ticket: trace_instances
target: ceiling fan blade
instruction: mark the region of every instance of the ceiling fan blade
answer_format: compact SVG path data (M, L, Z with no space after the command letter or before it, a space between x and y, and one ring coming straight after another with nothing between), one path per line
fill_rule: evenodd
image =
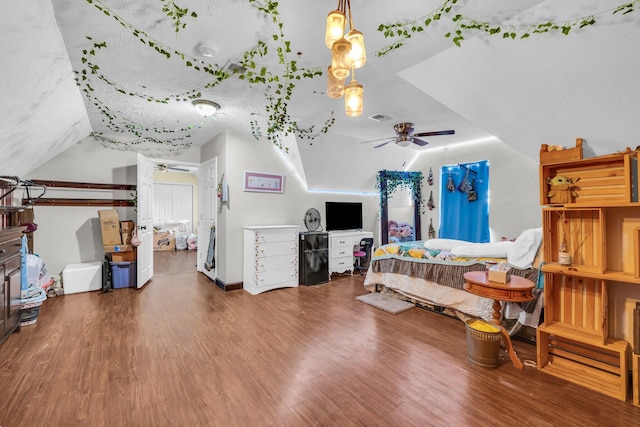
M427 145L428 143L428 142L414 137L413 140L413 141L416 145L423 146Z
M391 139L395 137L384 137L386 138L382 138L371 140L360 142L363 144L368 143L381 141Z
M455 130L445 130L443 131L439 131L425 132L417 133L413 134L413 136L420 137L431 136L450 135L455 134Z
M178 171L187 172L190 170L176 167L167 167L167 169Z
M376 149L374 148L379 148L391 142L392 141L393 141L393 139L385 142L381 144L377 145L372 148Z

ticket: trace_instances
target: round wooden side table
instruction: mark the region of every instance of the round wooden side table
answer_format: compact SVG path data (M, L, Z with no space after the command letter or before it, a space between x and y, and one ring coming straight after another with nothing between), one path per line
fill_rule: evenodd
M501 323L501 301L510 302L524 302L534 299L533 290L535 286L534 282L528 279L522 277L511 275L508 283L502 283L489 281L485 271L472 271L464 274L465 282L464 288L467 291L478 296L493 299L493 310L492 317L493 323L499 327L510 359L517 369L522 370L524 366L514 350L508 333Z

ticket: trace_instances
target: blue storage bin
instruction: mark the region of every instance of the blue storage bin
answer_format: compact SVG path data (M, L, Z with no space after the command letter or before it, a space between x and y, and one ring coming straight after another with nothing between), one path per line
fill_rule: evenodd
M137 266L136 261L124 261L122 262L111 262L112 284L114 289L133 287L133 288L137 287Z

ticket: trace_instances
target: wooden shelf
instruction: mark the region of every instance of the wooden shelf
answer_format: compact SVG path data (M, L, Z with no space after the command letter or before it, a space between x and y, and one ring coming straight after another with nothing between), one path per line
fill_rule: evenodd
M637 355L631 355L629 342L609 337L609 289L611 282L640 285L640 204L638 167L639 151L628 149L624 152L586 159L575 159L579 143L574 153L570 152L557 154L540 150L549 162L540 164L540 199L543 210L543 226L545 297L544 323L537 330L537 357L539 370L621 400L626 400L629 383L629 367L633 369L633 403L640 406L640 362ZM557 176L565 176L570 184L568 188L559 183L552 190L562 192L551 197L548 181ZM559 250L563 240L571 257L571 265L559 265ZM560 205L551 206L550 199L568 201Z
M538 328L537 335L538 369L544 372L626 402L628 391L628 359L630 347L627 341L607 339L604 344L586 343L581 340L572 340L561 334L550 333L548 328Z
M633 385L632 383L633 391L633 404L640 407L640 355L636 354L632 354L632 367Z
M594 279L598 279L615 282L620 282L634 284L640 284L640 278L628 273L616 271L606 271L602 273L596 273L585 271L580 271L570 266L564 266L557 263L547 263L542 268L542 272L563 274L569 276L576 276Z

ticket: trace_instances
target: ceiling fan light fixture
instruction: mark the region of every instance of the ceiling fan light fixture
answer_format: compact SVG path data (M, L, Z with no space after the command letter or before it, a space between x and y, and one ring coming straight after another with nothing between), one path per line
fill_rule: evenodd
M399 135L396 140L396 145L400 147L407 147L412 141L411 142L411 137L407 135Z
M357 30L353 29L346 35L345 39L351 43L351 57L353 68L359 68L366 64L366 51L364 41L364 37L363 33Z
M333 74L331 65L329 66L327 72L327 93L328 97L335 99L341 98L344 95L345 79L337 79Z
M348 85L344 88L345 104L345 114L350 117L356 117L361 115L363 111L363 86L354 79L352 79Z
M328 14L326 22L325 41L326 46L331 50L333 45L339 39L343 38L346 16L344 12L340 10L333 10Z
M203 99L197 99L192 101L194 108L197 112L203 116L209 116L214 114L220 109L220 105L212 101L207 100Z

